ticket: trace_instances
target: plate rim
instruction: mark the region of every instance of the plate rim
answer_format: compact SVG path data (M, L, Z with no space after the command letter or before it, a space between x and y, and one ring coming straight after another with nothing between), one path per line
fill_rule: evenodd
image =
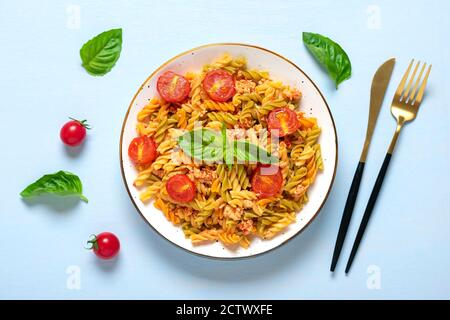
M121 175L128 195L136 210L144 221L160 236L177 248L196 256L216 260L237 260L253 258L263 255L283 246L295 238L305 230L316 218L322 209L328 198L335 180L338 161L338 137L335 122L329 106L325 97L319 88L306 72L289 59L276 52L257 45L235 42L224 42L222 43L211 43L195 47L176 55L167 60L152 72L143 82L133 97L127 110L122 125L119 143L119 151ZM134 199L128 186L124 169L124 163L122 155L122 148L124 132L130 111L137 97L148 81L158 72L167 65L180 57L201 49L216 46L239 46L248 47L264 51L280 58L284 60L300 71L313 85L321 97L324 102L331 120L335 136L335 143L336 155L331 182L322 203L309 221L303 228L287 239L274 247L262 252L257 253L245 256L233 257L220 257L192 251L179 245L166 237L155 228L145 217L139 208Z

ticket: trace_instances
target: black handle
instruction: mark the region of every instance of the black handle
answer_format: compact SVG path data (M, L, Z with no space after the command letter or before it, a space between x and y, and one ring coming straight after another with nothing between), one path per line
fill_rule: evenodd
M383 183L386 172L392 155L389 153L387 153L379 173L372 191L368 202L354 243L352 249L345 271L345 273L348 273L353 261L366 228L371 215L378 196L380 190Z
M340 225L335 245L330 271L332 272L334 271L342 248L350 222L352 215L354 207L356 201L365 164L366 163L360 161L355 172L349 192L346 202Z

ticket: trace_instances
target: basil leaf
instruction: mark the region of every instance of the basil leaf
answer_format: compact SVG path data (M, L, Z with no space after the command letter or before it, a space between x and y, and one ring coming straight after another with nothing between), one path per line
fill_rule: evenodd
M178 144L187 155L201 161L205 161L209 162L220 161L223 159L223 148L222 139L221 135L211 130L205 129L200 129L187 132L178 138Z
M178 143L179 145L185 153L191 157L195 157L195 155L202 157L201 156L202 151L202 147L201 143L200 145L194 143L194 131L189 131L178 138Z
M82 66L92 75L103 75L109 72L113 67L117 61L119 59L122 47L122 29L111 29L96 36L84 44L80 50L80 56L82 60Z
M254 163L271 164L278 163L278 158L273 156L265 149L259 146L248 141L235 141L234 146L234 152L237 160L247 162Z
M82 184L80 178L76 175L72 173L65 171L58 171L57 173L45 175L39 179L35 182L26 187L20 194L23 198L28 198L45 194L53 194L59 196L75 196L86 202L88 202L87 198L83 196L82 191Z
M229 166L233 165L235 160L244 162L270 164L278 163L278 158L274 157L265 149L248 141L228 141L226 133L222 127L221 134L217 132L207 129L200 129L187 132L178 138L178 144L183 151L189 156L200 161L213 162L223 162Z
M222 123L221 133L222 135L223 153L224 157L223 158L224 162L228 167L230 171L232 167L234 163L234 154L233 149L234 151L234 146L228 140L227 134L226 131L226 124Z
M327 71L329 75L334 81L337 89L339 84L351 77L351 63L347 54L337 43L326 37L319 34L303 32L303 42L315 58Z

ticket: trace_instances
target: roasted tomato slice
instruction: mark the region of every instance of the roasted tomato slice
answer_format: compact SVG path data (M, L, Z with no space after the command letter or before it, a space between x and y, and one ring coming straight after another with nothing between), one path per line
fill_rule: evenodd
M288 108L277 108L270 112L267 121L269 130L276 135L283 137L290 134L294 133L299 127L299 122L296 113L292 110Z
M160 95L165 101L169 102L178 103L184 101L188 97L190 90L190 83L186 78L171 71L167 71L161 75L158 79L157 84L157 89Z
M259 165L254 171L252 177L251 183L252 189L260 198L268 198L276 195L280 193L283 183L283 179L281 171L279 167L274 165Z
M128 154L131 159L135 164L142 165L149 164L153 162L156 158L157 154L156 148L156 144L154 140L146 136L141 136L133 139L130 144L128 150Z
M235 88L235 84L233 76L225 70L216 69L208 72L205 76L203 83L203 87L204 89L212 100L220 102L225 102L232 98L236 91Z
M182 202L184 203L192 201L195 197L196 193L196 188L194 182L191 181L187 175L183 174L176 174L168 179L166 186L167 191L171 199L177 202Z

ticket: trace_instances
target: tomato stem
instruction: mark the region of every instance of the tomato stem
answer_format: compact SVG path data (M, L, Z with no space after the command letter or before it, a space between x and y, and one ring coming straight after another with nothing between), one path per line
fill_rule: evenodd
M98 250L98 245L97 236L95 235L91 235L91 238L93 238L87 241L88 246L89 244L92 246L88 247L84 247L88 250Z
M86 119L82 120L74 119L76 118L69 117L69 119L70 119L77 122L82 125L82 126L88 130L92 129L90 128L92 127L88 124Z

